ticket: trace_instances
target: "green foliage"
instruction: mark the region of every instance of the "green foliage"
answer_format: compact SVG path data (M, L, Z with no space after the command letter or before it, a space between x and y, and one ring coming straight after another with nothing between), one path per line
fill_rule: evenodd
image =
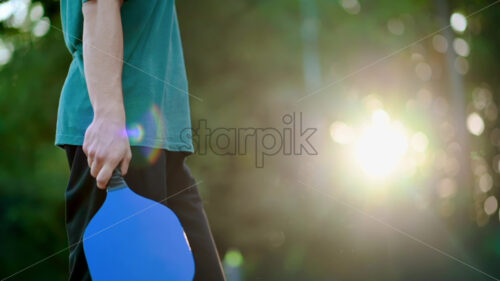
M5 277L67 246L67 240L64 228L64 189L69 171L63 151L53 145L58 98L70 59L59 32L53 30L42 39L24 42L19 45L10 63L2 68L0 78L0 110L3 114L0 123L0 222L0 239L4 242L0 248L0 274ZM64 254L59 254L35 270L28 270L17 278L17 280L64 280L66 276L67 258Z

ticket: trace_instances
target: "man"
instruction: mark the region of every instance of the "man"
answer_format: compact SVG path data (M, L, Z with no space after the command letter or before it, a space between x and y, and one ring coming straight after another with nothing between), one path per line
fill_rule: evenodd
M192 249L195 261L195 280L225 280L218 256L194 180L184 162L185 157L194 151L191 140L185 141L184 129L190 128L189 99L184 61L174 0L61 0L61 11L65 42L73 57L60 99L55 144L66 150L71 172L66 194L66 224L70 246L70 280L91 280L80 240L88 223L103 203L106 195L105 189L114 169L119 167L127 182L136 193L167 205L176 213L184 228Z

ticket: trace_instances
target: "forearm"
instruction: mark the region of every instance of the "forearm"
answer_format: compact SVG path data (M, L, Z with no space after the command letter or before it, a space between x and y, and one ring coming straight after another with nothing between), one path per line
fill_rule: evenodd
M90 99L94 112L94 118L103 118L125 122L125 114L123 102L122 83L123 55L123 34L120 10L121 6L121 0L91 0L83 4L84 23L83 36L83 56L86 81Z
M114 170L119 164L123 175L126 175L131 156L130 144L126 132L126 124L122 88L123 50L123 34L120 11L121 5L121 0L92 0L84 3L83 8L84 21L83 36L83 55L85 74L89 96L94 112L94 119L86 130L83 145L83 150L86 155L91 175L96 178L98 188L105 188Z

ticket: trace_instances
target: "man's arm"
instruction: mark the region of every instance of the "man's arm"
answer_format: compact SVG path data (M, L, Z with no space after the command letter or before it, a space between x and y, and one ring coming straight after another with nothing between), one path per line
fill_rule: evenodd
M94 119L86 131L83 146L83 150L87 157L92 176L96 178L98 187L104 189L111 176L114 169L121 163L122 174L126 175L131 158L131 151L126 129L126 119L123 101L122 84L123 54L123 34L120 10L123 0L91 0L84 3L82 9L84 17L83 38L83 56L86 81L90 99L94 112Z

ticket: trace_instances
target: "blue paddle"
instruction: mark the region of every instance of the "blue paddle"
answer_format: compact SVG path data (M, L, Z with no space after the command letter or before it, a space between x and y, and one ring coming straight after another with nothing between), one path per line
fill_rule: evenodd
M194 260L184 231L177 217L170 209L163 205L134 193L128 186L117 167L108 184L108 192L105 202L89 223L84 234L83 246L91 276L93 281L132 280L143 280L154 281L158 280L191 281L194 276Z

